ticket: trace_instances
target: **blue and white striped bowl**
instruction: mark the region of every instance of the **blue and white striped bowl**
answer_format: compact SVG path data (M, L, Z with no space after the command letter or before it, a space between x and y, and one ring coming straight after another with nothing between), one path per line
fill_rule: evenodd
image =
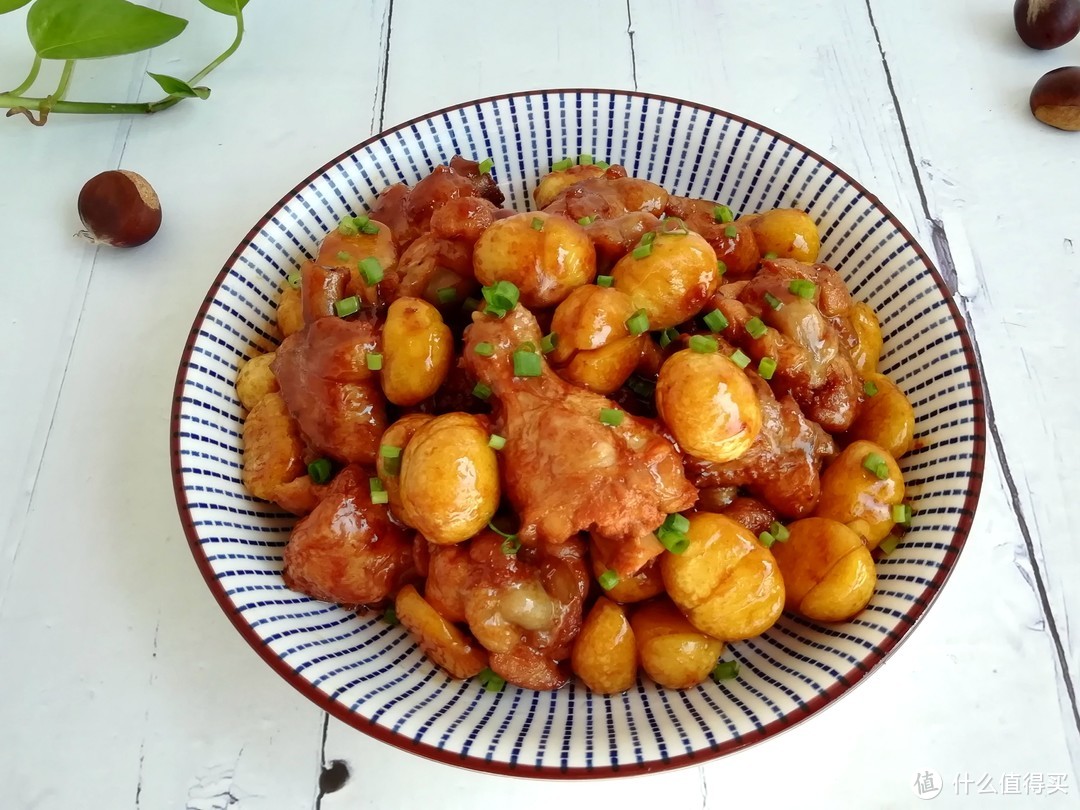
M839 168L781 135L733 115L677 100L624 92L564 90L498 97L448 108L388 130L329 162L286 194L250 231L226 262L196 318L178 372L172 418L172 467L178 507L195 558L213 594L244 638L277 672L318 705L366 733L412 752L449 763L497 773L560 778L642 773L700 762L761 741L818 711L871 672L910 631L946 581L966 538L982 481L985 423L979 376L962 320L939 274L912 236L878 200ZM512 207L529 209L531 189L554 160L587 152L680 194L715 199L745 213L783 205L806 209L820 225L824 260L843 273L855 295L878 311L886 338L881 367L905 390L916 408L918 446L901 463L915 511L913 529L896 551L881 562L878 589L868 608L850 623L825 626L787 615L763 637L732 645L729 654L740 662L740 678L673 692L643 681L624 695L600 697L573 683L555 693L538 693L511 687L493 695L474 681L453 681L422 655L402 628L291 592L281 579L282 553L293 518L247 494L240 481L242 411L232 386L239 364L275 346L275 303L285 281L342 215L361 213L391 182L415 182L455 154L495 159L495 176Z

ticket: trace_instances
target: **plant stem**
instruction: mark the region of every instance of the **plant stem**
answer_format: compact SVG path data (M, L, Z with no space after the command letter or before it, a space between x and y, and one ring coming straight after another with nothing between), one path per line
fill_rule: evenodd
M66 94L70 83L75 64L75 60L67 60L64 65L59 84L56 91L50 96L57 101L62 100Z
M19 96L31 87L37 78L41 67L42 61L41 57L35 53L35 55L29 74L23 83L14 89L9 91L10 95Z
M213 61L202 70L189 80L188 84L192 86L196 85L236 51L240 45L242 41L244 33L244 27L243 14L238 5L236 18L237 26L236 36L230 46L224 51Z

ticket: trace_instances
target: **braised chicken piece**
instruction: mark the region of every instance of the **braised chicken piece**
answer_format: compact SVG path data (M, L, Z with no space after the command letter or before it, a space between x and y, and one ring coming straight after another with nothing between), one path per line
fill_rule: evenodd
M384 600L393 594L413 569L411 535L391 521L386 506L372 504L369 487L369 474L357 466L350 465L337 474L322 499L309 515L301 519L294 528L284 552L284 578L288 587L305 593L316 599L352 606L373 604Z
M722 288L712 302L728 320L723 335L758 363L767 356L777 362L771 383L778 395L790 394L808 417L829 432L838 433L848 429L856 417L863 397L862 382L849 353L846 342L832 320L846 316L852 302L836 272L821 265L809 265L790 260L763 261L761 271L752 279L739 287L736 297L730 297L732 288ZM759 321L754 324L760 333L756 335L747 327L755 316Z
M819 475L823 462L836 454L836 447L833 439L816 424L805 417L796 402L789 396L776 397L767 383L756 374L747 374L758 396L762 417L761 431L747 452L733 461L719 463L687 458L687 474L694 485L704 490L719 487L743 487L768 507L785 518L797 518L809 514L816 505L820 492Z
M378 348L377 326L371 321L362 319L321 318L301 331L286 338L277 351L272 369L279 382L281 395L307 441L316 452L342 462L374 463L381 435L387 426L386 404L377 379L367 366L367 355Z
M542 339L535 318L519 305L500 318L476 312L465 334L464 361L473 378L491 388L497 433L507 440L500 457L506 492L521 521L519 535L526 544L563 542L580 531L589 531L631 543L659 526L667 515L692 506L697 492L686 480L679 455L672 444L639 419L624 413L618 425L601 422L602 412L616 407L611 400L563 381L535 351ZM515 354L521 350L535 358L539 376L515 376ZM491 356L483 356L475 350L478 344L491 344Z
M345 291L349 281L349 275L347 271L324 266L308 260L301 268L301 299L304 324L310 324L321 318L335 318L334 304L345 296Z
M777 518L776 512L755 498L740 496L736 496L720 513L749 529L755 535L759 535L767 530Z
M596 261L598 272L606 274L610 268L640 242L642 236L647 232L659 230L661 222L654 214L642 212L631 212L609 219L598 219L585 226L597 254Z
M622 167L612 166L600 176L590 176L562 189L542 210L550 214L560 214L576 221L588 218L594 220L610 220L633 212L648 213L657 216L663 213L668 201L668 193L658 185L645 180L627 177Z

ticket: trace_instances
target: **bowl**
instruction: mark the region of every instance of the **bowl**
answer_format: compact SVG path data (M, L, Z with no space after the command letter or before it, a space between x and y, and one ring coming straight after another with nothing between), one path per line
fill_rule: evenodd
M727 112L669 98L604 90L552 90L494 97L446 108L387 130L328 162L285 194L240 242L217 277L194 321L178 370L171 423L172 472L179 513L195 559L213 595L240 633L269 665L320 707L359 730L405 750L440 761L492 773L558 778L627 775L694 764L752 745L812 716L874 671L912 630L949 578L971 524L982 478L985 428L980 379L962 318L938 272L908 231L868 190L826 159L774 131ZM869 606L851 622L824 626L787 614L764 636L734 644L725 655L740 663L740 677L676 692L642 681L622 695L595 695L573 681L558 692L542 693L511 687L493 694L474 681L453 681L422 654L403 628L290 591L281 580L282 554L294 518L248 494L239 479L243 412L232 386L240 363L275 346L275 303L286 280L341 216L359 214L391 182L415 182L455 154L494 160L494 174L511 207L528 210L536 181L557 160L582 153L592 154L679 194L714 199L745 213L784 205L806 209L821 227L823 260L843 273L855 297L869 303L880 316L885 342L880 366L910 397L916 412L916 448L901 461L915 518L903 543L879 563L879 586Z

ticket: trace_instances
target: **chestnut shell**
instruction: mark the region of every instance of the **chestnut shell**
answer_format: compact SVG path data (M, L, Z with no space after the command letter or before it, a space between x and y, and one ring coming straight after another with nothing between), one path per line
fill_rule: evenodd
M1030 96L1030 108L1036 118L1046 124L1063 130L1080 131L1080 67L1071 66L1053 69L1041 77L1035 85Z
M146 180L139 174L124 170L111 170L99 174L87 181L80 192L78 200L78 212L89 236L96 242L118 247L136 247L149 241L159 230L162 218L160 203L157 194Z
M1025 44L1034 49L1045 50L1060 47L1075 38L1080 31L1080 0L1016 0L1014 7L1014 21L1017 32Z

